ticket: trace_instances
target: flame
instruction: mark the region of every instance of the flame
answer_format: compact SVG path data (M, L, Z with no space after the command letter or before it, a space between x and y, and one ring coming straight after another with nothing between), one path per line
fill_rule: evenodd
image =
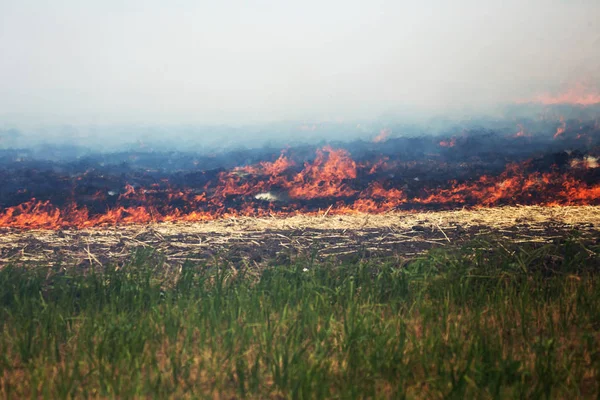
M387 141L388 137L391 132L389 129L385 128L383 129L381 129L379 134L373 138L372 142L375 143L379 143Z
M291 215L299 212L314 213L318 208L331 206L329 213L334 214L363 212L378 213L400 208L411 209L433 206L439 207L472 206L476 207L518 204L567 205L600 204L600 183L589 183L575 177L599 167L598 158L588 155L570 160L570 169L553 168L546 172L535 171L529 162L510 164L499 175L484 175L474 179L439 183L432 187L420 182L410 184L388 172L399 173L402 169L414 167L414 161L392 163L385 158L357 164L348 151L327 146L316 151L314 161L304 163L301 169L283 152L275 161L240 167L219 173L214 181L201 188L172 188L167 180L144 188L126 184L113 207L98 212L107 197L98 192L91 196L95 202L94 212L74 200L62 206L53 205L47 200L32 199L27 202L0 210L0 226L27 229L57 229L65 227L82 228L124 224L187 221L192 222L239 216ZM286 200L277 203L261 200L261 193L268 193L273 190L286 193Z
M522 102L534 102L546 105L571 104L574 105L589 106L597 104L600 104L600 93L594 89L581 84L577 84L561 93L555 95L547 93L539 95L529 101L519 101Z
M368 175L372 175L378 172L386 169L390 167L389 158L390 157L383 157L379 159L374 163L370 165L368 164L361 165L361 167L369 170Z
M406 203L407 199L405 194L403 191L396 188L385 189L381 182L375 182L366 189L352 205L351 210L370 213L379 212L383 210L388 211Z
M514 137L512 138L526 137L530 137L531 135L526 133L525 130L524 126L522 124L518 124L517 126L519 129L519 131L511 137Z
M452 136L449 140L443 140L439 142L439 145L442 147L446 147L450 148L455 146L457 141L456 137Z
M566 124L565 120L563 116L561 116L560 119L560 124L556 131L556 132L554 135L554 139L558 138L560 136L565 132L566 128Z
M537 172L527 174L523 174L523 164L510 164L499 177L483 176L475 181L463 183L452 182L449 188L431 190L426 197L413 199L414 203L429 204L475 204L483 206L492 206L510 204L533 204L550 205L589 204L597 202L600 198L594 195L600 190L600 184L588 185L568 175L555 172L541 174ZM545 193L553 193L553 196L546 196Z
M304 169L290 182L283 185L289 189L289 193L291 197L301 199L311 199L325 197L343 197L352 195L356 192L345 184L345 180L356 179L356 164L350 157L348 152L344 150L335 150L328 146L318 151L315 161L311 164L306 162Z

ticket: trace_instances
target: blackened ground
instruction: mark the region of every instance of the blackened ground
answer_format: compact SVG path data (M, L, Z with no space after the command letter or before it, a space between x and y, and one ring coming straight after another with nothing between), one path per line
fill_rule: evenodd
M30 199L47 200L58 206L73 200L86 202L86 198L99 192L110 198L106 205L110 206L111 193L120 194L127 184L137 187L149 187L153 184L163 185L166 179L174 188L187 187L200 190L221 171L265 161L274 161L281 155L282 148L265 147L242 149L226 149L216 152L196 151L192 148L187 151L164 151L157 149L108 153L95 153L91 151L77 157L68 157L68 147L65 154L43 160L32 149L0 149L0 207L14 206ZM350 142L319 143L300 145L285 149L286 156L299 167L315 158L315 150L329 143L333 148L345 148L357 163L374 163L383 158L400 163L396 171L388 172L392 180L402 178L408 181L420 180L429 182L431 186L449 179L463 180L483 175L500 173L508 163L534 159L538 161L533 167L543 170L552 165L563 166L568 159L595 151L600 143L600 127L596 120L582 121L574 119L565 121L565 132L557 139L553 138L557 128L557 121L523 121L509 122L526 128L526 136L515 137L513 130L475 128L450 130L447 136L435 137L424 132L412 137L393 137L379 143L362 140Z

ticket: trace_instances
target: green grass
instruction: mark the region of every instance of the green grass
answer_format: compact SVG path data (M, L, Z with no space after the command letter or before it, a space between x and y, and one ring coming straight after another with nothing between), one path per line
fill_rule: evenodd
M518 247L500 243L479 243L460 249L433 252L407 263L383 259L342 263L295 260L292 265L235 269L225 265L185 265L180 269L167 268L159 255L147 251L135 254L127 265L82 273L70 268L4 267L0 272L0 398L65 398L69 397L124 398L438 398L598 398L600 391L600 247L571 239L556 245Z

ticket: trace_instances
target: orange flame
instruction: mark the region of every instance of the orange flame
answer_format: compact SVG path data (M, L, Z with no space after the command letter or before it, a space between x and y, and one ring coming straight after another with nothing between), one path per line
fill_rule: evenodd
M382 129L381 129L379 134L373 138L372 142L375 143L379 143L387 141L388 138L390 133L390 130L386 128Z
M350 157L348 152L344 150L335 150L328 146L321 150L317 150L317 154L316 158L312 164L307 163L302 171L290 182L285 183L285 187L289 188L289 193L291 197L301 199L310 199L326 197L342 197L354 195L355 191L349 188L343 181L356 178L356 164Z
M490 206L516 204L566 205L573 204L600 204L600 183L590 184L576 178L575 173L598 168L598 159L592 156L572 160L569 171L554 169L549 172L529 172L530 163L511 164L498 176L485 175L476 179L459 182L454 180L435 187L425 186L418 190L411 190L400 181L372 180L380 172L390 167L385 158L358 165L346 150L334 149L328 146L318 150L313 163L306 162L300 172L293 172L294 163L283 153L275 162L262 162L255 165L240 167L219 174L216 182L207 184L201 191L189 188L172 189L154 185L146 189L127 185L119 198L115 207L93 214L84 206L73 203L60 207L35 199L0 211L0 227L57 229L64 227L83 228L97 226L174 221L201 221L224 217L247 216L289 215L299 212L314 212L306 205L308 201L324 201L332 205L330 213L383 212L401 207L412 208L433 205L446 207L461 206ZM287 191L289 202L275 205L254 201L254 195L274 189ZM361 180L361 176L371 180L365 184Z
M563 116L561 116L560 119L560 125L557 129L556 133L554 135L554 139L558 138L560 136L565 132L566 128L566 124L565 120Z
M443 140L439 142L439 145L442 147L446 147L450 148L455 146L456 144L456 137L452 137L448 140Z
M548 93L542 94L537 96L530 101L519 101L522 102L534 102L546 105L569 104L575 105L588 106L600 104L600 93L596 90L592 88L584 86L583 84L578 84L557 95L553 95Z
M518 124L517 126L519 129L519 131L511 137L514 137L512 138L526 137L530 137L531 135L526 133L523 125L522 124Z

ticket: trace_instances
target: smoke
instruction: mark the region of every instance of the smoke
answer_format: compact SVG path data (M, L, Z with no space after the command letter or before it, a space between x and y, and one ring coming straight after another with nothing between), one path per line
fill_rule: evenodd
M472 0L411 2L405 1L305 1L301 2L243 1L205 2L179 1L174 4L152 1L86 3L68 0L45 5L33 2L10 0L0 4L0 107L3 121L22 123L33 121L58 124L173 123L244 124L287 120L370 119L411 107L425 113L473 113L489 111L493 106L563 90L571 84L600 82L599 22L600 4L594 0L476 1Z
M476 126L519 132L518 124L533 130L523 119L570 117L566 109L550 114L530 102L562 107L561 103L590 105L600 98L600 3L595 0L511 0L401 1L309 0L295 3L259 0L210 2L186 0L166 3L157 1L101 2L94 4L65 0L44 4L26 0L6 0L0 6L0 148L63 146L76 156L92 151L139 150L191 150L207 152L224 148L291 145L301 142L370 139L385 131L387 137L453 133ZM573 118L594 119L599 115L597 106L594 112L578 110Z

